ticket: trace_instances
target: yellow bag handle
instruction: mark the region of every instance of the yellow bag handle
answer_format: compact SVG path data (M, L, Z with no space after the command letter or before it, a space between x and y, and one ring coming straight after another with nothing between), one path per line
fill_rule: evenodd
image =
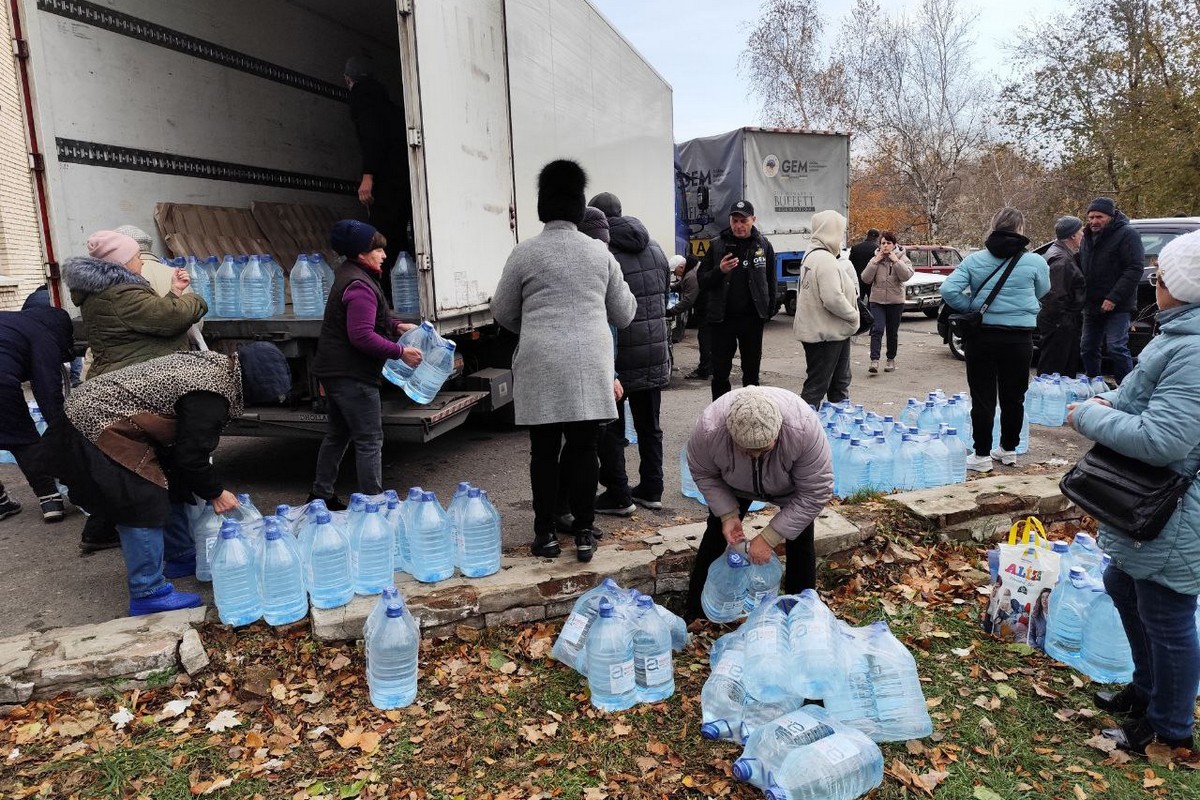
M1036 516L1029 516L1024 519L1014 523L1010 529L1008 540L1008 544L1013 545L1019 542L1044 549L1049 549L1050 545L1042 522Z

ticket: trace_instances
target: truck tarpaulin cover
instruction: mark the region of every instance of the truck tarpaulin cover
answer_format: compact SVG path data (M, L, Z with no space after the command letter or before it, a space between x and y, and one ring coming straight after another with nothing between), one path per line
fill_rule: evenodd
M684 177L686 203L683 217L691 238L712 239L728 226L728 209L736 199L748 199L754 206L759 230L766 235L786 233L811 234L811 215L819 210L834 209L844 213L848 203L845 169L847 139L842 136L748 130L741 129L726 134L690 140L679 145L679 155Z

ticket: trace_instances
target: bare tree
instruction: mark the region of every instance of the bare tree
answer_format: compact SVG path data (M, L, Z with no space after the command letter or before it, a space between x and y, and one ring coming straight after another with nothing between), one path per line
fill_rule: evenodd
M740 65L762 99L762 116L767 124L830 130L836 126L838 113L829 107L831 89L836 93L836 81L828 75L829 66L822 43L824 17L815 0L765 0L759 18L749 32L746 49L740 57Z

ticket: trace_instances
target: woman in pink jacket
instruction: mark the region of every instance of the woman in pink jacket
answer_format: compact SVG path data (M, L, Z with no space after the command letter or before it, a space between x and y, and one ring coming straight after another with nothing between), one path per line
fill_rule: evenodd
M783 586L788 594L815 587L814 520L831 497L833 477L830 449L815 411L797 395L781 388L754 386L733 391L712 402L698 419L687 446L688 467L709 508L708 525L699 546L690 579L685 615L689 620L702 617L701 594L710 564L730 546L746 541L742 521L752 501L759 500L775 505L780 509L768 525L748 543L747 552L752 563L763 564L782 543L787 558Z

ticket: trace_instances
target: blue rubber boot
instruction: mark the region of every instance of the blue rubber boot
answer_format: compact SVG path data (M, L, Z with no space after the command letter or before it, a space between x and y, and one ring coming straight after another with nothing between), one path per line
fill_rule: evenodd
M163 574L165 578L171 579L194 576L196 569L196 562L194 557L186 561L175 561L167 560L164 564Z
M140 598L131 598L129 606L129 616L138 616L168 611L198 607L202 605L202 598L196 594L175 591L173 585L168 583L151 595Z

